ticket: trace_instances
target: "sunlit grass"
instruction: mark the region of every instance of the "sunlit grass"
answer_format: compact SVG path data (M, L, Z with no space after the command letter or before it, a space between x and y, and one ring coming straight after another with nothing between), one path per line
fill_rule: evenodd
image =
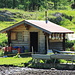
M27 63L33 59L31 57L19 58L8 57L6 58L0 58L0 65L16 65L17 66L21 64L22 63Z

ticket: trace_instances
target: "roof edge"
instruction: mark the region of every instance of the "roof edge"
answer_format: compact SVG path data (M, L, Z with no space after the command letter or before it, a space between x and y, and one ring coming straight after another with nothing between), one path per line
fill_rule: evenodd
M7 33L5 32L15 27L20 25L21 24L25 22L25 20L24 20L20 22L8 27L0 31L0 33Z

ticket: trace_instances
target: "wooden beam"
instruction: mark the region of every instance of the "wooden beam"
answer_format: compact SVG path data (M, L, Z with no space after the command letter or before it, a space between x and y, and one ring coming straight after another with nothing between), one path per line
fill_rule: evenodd
M65 52L65 33L63 33L63 49Z
M47 50L49 49L49 34L45 32L43 32L45 36L45 51L46 49L45 53L47 54Z
M46 36L50 35L49 34L43 31L44 35Z
M8 40L8 46L10 46L11 42L11 31L5 31L7 32Z
M49 35L46 35L46 55L47 53L47 52L49 48Z
M24 25L27 31L28 29L29 31L29 25L28 25L24 23Z

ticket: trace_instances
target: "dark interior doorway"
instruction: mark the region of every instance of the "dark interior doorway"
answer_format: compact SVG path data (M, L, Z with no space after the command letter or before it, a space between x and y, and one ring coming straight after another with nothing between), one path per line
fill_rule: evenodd
M33 47L33 52L38 52L38 32L30 32L30 51L32 51L32 45Z

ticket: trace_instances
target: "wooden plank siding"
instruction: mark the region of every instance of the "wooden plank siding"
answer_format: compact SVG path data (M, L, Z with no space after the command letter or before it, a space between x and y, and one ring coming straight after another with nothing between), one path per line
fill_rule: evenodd
M52 49L63 50L63 45L62 47L63 43L64 42L50 42L49 45L49 49Z
M45 36L42 30L36 28L32 26L29 26L29 29L27 31L26 28L24 25L25 24L20 24L22 25L18 26L11 30L11 37L13 37L13 39L11 39L11 45L14 46L22 46L26 47L26 50L27 48L29 52L30 50L30 32L38 32L38 52L43 53L45 53ZM17 33L18 32L22 32L23 36L23 40L16 40L18 39L12 40L17 37L13 36L14 34L12 33Z

